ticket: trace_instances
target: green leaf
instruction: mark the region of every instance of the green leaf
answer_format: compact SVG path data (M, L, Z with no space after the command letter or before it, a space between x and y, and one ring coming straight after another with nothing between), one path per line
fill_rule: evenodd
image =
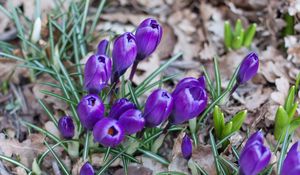
M57 162L61 168L63 173L66 175L70 175L69 171L64 164L59 158L58 156L54 151L48 144L45 140L45 144L50 151Z
M237 49L241 48L243 43L244 37L244 32L245 34L244 29L241 29L240 33L234 36L232 43L232 47L233 49Z
M142 153L151 158L163 164L163 165L167 165L167 166L171 163L168 161L164 158L152 152L146 150L140 149L142 148L138 148L138 151L142 152Z
M288 115L284 108L281 106L279 107L278 108L276 113L275 122L275 128L274 133L275 139L281 142L282 140L283 139L279 140L281 136L282 133L286 131L285 130L289 123L289 120Z
M281 152L277 163L277 172L281 172L281 170L285 156L287 152L288 147L291 139L289 132L288 133L289 127L288 127L280 134L284 134L285 135L283 141Z
M224 26L224 43L227 49L230 49L232 44L232 34L231 27L229 21L225 21Z
M110 165L117 159L125 152L125 148L124 150L120 152L109 161L104 165L102 167L97 174L98 175L100 175L105 172Z
M300 125L300 117L298 117L296 118L291 121L290 128L290 132L292 132L296 130Z
M240 19L237 19L235 27L234 35L238 35L236 36L240 35L240 34L243 29L242 23Z
M284 109L289 113L289 111L291 111L293 107L295 96L295 86L292 86L289 90L288 96L287 97L285 101Z
M251 24L248 28L245 33L244 42L243 40L243 45L246 47L250 47L251 44L255 35L256 31L257 24L256 26L255 22L254 24Z
M17 161L12 159L12 158L2 155L0 155L0 159L4 160L13 164L26 170L26 172L31 172L31 170L21 163Z
M221 137L225 123L224 122L224 115L218 106L216 106L214 107L213 116L214 126L216 137L219 139L221 139Z
M231 132L233 132L238 131L241 127L243 123L246 118L247 114L247 110L243 110L245 111L241 111L238 113L231 119L232 123L232 127Z
M216 83L217 97L221 95L221 79L219 66L218 62L218 58L216 55L213 59L214 63L214 71L215 75Z
M298 107L298 102L295 102L290 110L290 111L287 112L289 117L289 121L293 121L292 120L295 114Z
M223 138L230 134L232 129L233 122L231 121L227 123L224 127L221 138Z
M42 173L40 168L36 160L36 158L35 158L32 164L32 172L36 175L41 175L41 173Z
M299 89L300 79L300 72L299 72L296 78L295 87L295 93L297 94Z

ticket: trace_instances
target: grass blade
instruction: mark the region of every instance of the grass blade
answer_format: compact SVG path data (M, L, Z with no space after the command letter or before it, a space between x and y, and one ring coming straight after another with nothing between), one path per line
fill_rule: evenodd
M0 159L4 160L13 164L26 170L26 172L30 173L32 171L24 165L19 162L8 157L3 155L0 155Z

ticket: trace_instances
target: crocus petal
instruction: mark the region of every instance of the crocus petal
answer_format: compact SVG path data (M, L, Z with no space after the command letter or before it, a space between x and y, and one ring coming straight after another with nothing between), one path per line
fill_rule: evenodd
M145 122L145 120L142 115L141 111L140 111L136 109L129 109L120 116L119 121L118 121L120 125L124 128L126 134L133 134L140 131L144 128Z
M113 49L112 53L113 63L113 72L115 76L119 77L124 74L127 69L128 68L132 65L135 60L137 53L137 49L135 37L132 33L128 32L120 36L115 40Z
M97 47L97 55L107 55L106 52L107 52L108 44L109 44L108 40L105 39L105 40L100 41Z
M125 135L123 127L119 124L117 120L110 118L103 118L94 125L93 132L94 140L102 145L106 147L115 147L120 144L123 140Z
M92 55L88 60L85 67L84 74L84 86L86 90L90 93L98 94L103 88L107 86L109 81L111 77L111 72L112 66L111 59L104 55Z
M111 108L108 116L117 120L118 120L123 113L130 109L136 109L135 103L134 105L132 102L125 98L120 98L122 99L119 99L113 104Z
M182 90L186 88L199 87L203 87L201 88L205 89L205 80L204 76L202 76L198 79L197 79L193 77L188 77L181 80L177 85L175 89L172 94L172 96L174 96Z
M145 106L144 115L145 120L146 122L146 126L150 127L154 127L157 126L166 120L169 116L172 110L173 106L173 99L171 95L166 91L162 89L158 89L154 91L153 91L147 99Z
M173 95L174 101L175 101L171 117L170 116L171 122L171 123L176 124L180 124L193 118L198 116L201 112L203 112L207 104L207 95L204 89L199 86L195 87L182 89L178 92Z
M72 139L72 136L73 138L75 132L75 128L72 118L69 116L64 116L60 118L58 122L58 128L62 136L66 139Z
M240 155L239 161L240 169L240 174L247 175L255 175L262 171L269 164L271 157L271 153L269 149L263 145L263 136L260 130L259 132L254 133L248 140L245 146Z
M77 112L82 125L87 129L92 130L95 124L96 123L104 117L104 112L105 110L103 102L101 101L97 95L90 94L85 96L84 96L79 103L77 107Z

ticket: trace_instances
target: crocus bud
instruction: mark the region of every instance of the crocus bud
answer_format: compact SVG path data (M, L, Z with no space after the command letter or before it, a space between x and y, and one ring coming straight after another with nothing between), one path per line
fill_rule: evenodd
M141 111L140 111L136 109L129 109L121 115L118 122L119 122L121 126L123 126L124 129L126 134L133 134L140 131L144 128L145 122L145 120L142 115Z
M206 107L207 103L207 94L204 88L202 87L206 85L202 83L204 82L194 78L185 78L179 82L174 91L172 94L174 101L175 101L171 117L170 116L171 122L171 123L176 124L180 124L193 118L198 116L201 112L203 112Z
M84 96L79 103L77 107L77 112L82 125L87 129L91 130L94 126L96 122L97 122L103 118L105 109L104 106L103 102L99 99L97 95L90 94L85 96Z
M107 52L108 44L109 44L108 40L104 39L105 40L100 41L97 47L97 55L108 55L106 54Z
M112 50L113 65L113 69L114 77L112 78L118 78L125 73L126 70L132 65L135 60L137 53L137 49L135 36L132 33L128 32L127 32L117 38L114 42L113 51Z
M264 146L263 141L263 134L259 131L255 133L248 139L248 140L240 155L239 161L240 169L240 174L245 175L256 175L260 172L268 165L271 158L271 154L270 150L266 147Z
M119 99L113 104L111 108L108 116L111 118L113 118L117 120L119 119L122 114L126 111L130 109L136 109L135 103L134 105L132 102L125 98L120 98L122 99Z
M153 91L148 98L145 105L144 116L146 122L146 126L150 127L154 127L159 125L166 120L169 116L172 110L173 106L173 99L171 95L166 91L162 89L158 89L154 91Z
M117 120L110 118L103 118L94 125L93 132L94 140L102 145L106 147L114 147L120 144L124 138L125 137L125 133L123 127L119 124Z
M245 57L240 66L237 76L237 83L242 84L246 82L255 76L257 73L259 65L259 61L258 56L255 52L251 52Z
M84 86L86 90L90 93L98 94L104 87L106 87L111 76L111 68L112 66L111 59L104 55L92 55L88 60L85 66L84 73Z
M64 116L60 118L58 122L58 128L60 132L63 137L63 138L68 139L72 139L72 136L73 138L75 132L75 128L72 118L69 116Z
M192 142L189 136L186 134L182 140L181 149L183 157L187 160L189 160L191 158L192 154Z
M147 18L149 19L145 19L138 27L135 34L136 38L137 48L138 52L137 54L137 58L139 61L144 59L153 53L160 42L162 37L162 28L160 24L154 19L152 18Z
M300 154L299 150L300 146L300 141L298 141L292 146L287 154L287 155L283 163L283 166L280 174L283 175L299 175L300 173Z
M81 167L80 171L80 175L94 175L94 170L92 166L89 162L87 162Z

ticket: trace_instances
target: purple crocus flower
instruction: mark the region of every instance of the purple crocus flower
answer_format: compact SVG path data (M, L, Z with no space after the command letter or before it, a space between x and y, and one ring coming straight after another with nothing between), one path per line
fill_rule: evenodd
M161 89L157 89L151 93L146 102L144 112L144 117L146 122L146 126L150 127L154 127L159 125L166 120L169 116L172 110L173 106L173 99L171 95L165 90Z
M206 107L207 103L207 94L204 88L205 86L205 81L204 83L202 79L197 79L189 77L182 80L178 83L172 95L175 102L174 105L171 117L170 116L171 122L171 123L176 124L180 124L193 118L198 116L201 112L203 112Z
M60 118L58 122L58 128L60 132L63 137L63 138L68 139L72 139L72 136L73 138L75 132L75 128L72 118L69 116L64 116Z
M255 133L248 139L248 140L240 155L239 161L240 169L240 174L245 175L256 175L264 169L269 163L271 158L271 154L270 150L266 147L264 146L263 141L263 134L259 131Z
M281 172L282 175L299 175L300 173L300 141L298 141L292 146L287 154L286 158L285 158Z
M94 126L96 122L97 122L103 118L105 109L104 106L103 102L99 99L97 95L90 94L85 96L84 96L79 103L77 107L77 112L82 125L87 129L91 130Z
M128 32L127 32L122 35L121 35L114 41L113 52L112 50L113 66L113 75L114 73L113 82L114 82L122 75L124 74L127 69L128 68L132 65L135 60L137 53L137 49L135 36L132 33Z
M104 39L105 40L100 41L97 47L97 55L108 55L106 54L107 52L108 44L109 44L108 40Z
M118 121L121 126L123 126L124 129L126 134L133 134L140 131L144 128L145 122L145 120L143 116L142 115L141 111L140 111L136 109L129 109L120 116L119 121Z
M125 133L123 127L119 124L117 120L110 118L103 118L94 125L93 132L94 140L102 145L106 147L115 147L120 144L123 140L125 136Z
M113 118L117 120L118 120L123 113L130 109L136 109L135 103L134 105L132 102L125 98L120 98L122 99L119 99L113 104L111 108L108 116L111 118Z
M147 18L149 19L145 19L138 27L135 34L136 38L137 48L138 52L137 53L137 61L140 61L144 59L153 53L160 42L162 37L162 28L160 24L154 19L152 18Z
M94 175L94 170L92 166L89 162L87 162L81 167L80 171L80 175Z
M184 137L182 140L181 149L183 157L187 160L189 160L191 158L192 154L192 142L190 138L186 133Z
M257 73L259 65L259 60L258 55L254 52L250 52L244 59L241 64L237 75L237 82L238 84L242 84L246 82L255 76Z
M84 73L84 86L86 90L90 93L98 94L104 87L106 87L111 76L111 68L112 66L111 59L104 55L92 55L88 60L85 66Z

